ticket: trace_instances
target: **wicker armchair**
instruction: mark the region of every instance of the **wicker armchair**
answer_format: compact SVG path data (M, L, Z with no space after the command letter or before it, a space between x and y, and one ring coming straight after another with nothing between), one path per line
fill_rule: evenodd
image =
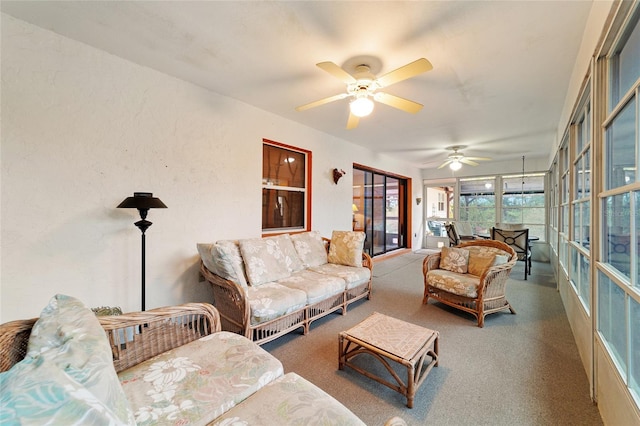
M106 316L98 318L108 337L112 349L114 366L117 373L164 352L220 330L220 319L217 311L212 305L205 303L189 303L181 305L161 308L115 316ZM37 319L10 321L0 325L0 372L6 371L25 357L30 332Z
M478 327L483 327L485 316L508 308L513 315L515 311L506 299L505 290L507 280L510 273L517 260L517 253L509 246L499 241L487 240L474 240L460 243L457 248L466 248L481 247L500 250L507 253L509 258L506 263L488 267L478 278L475 297L465 296L448 291L434 285L430 282L429 271L440 269L440 253L431 254L423 260L424 291L423 304L427 304L430 297L445 304L472 314L477 318ZM476 279L468 274L463 274L467 278Z

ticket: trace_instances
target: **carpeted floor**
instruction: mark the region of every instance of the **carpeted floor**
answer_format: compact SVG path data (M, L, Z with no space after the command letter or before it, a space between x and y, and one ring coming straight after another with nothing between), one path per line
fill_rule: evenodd
M410 425L602 425L601 418L589 395L589 386L549 264L534 263L528 282L523 280L524 264L520 261L510 276L507 295L518 315L507 312L488 315L484 328L478 328L472 316L431 301L426 305L421 304L423 289L422 264L424 254L408 253L375 263L372 299L356 302L350 306L347 315L334 314L312 323L310 333L305 336L296 331L262 346L282 361L286 372L296 372L316 384L348 407L368 425L381 425L392 416L400 416ZM439 366L433 369L417 393L413 409L406 408L406 399L398 393L349 369L338 371L338 333L353 326L375 311L436 330L441 333ZM384 372L375 360L365 355L359 361L380 373Z

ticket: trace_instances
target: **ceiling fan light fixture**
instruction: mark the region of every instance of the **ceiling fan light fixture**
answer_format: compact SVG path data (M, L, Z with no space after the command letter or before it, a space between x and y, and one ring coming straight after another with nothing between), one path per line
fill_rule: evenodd
M449 166L451 170L452 170L456 171L461 169L462 165L458 160L455 160L451 162Z
M362 97L358 97L350 102L350 110L352 114L358 117L364 117L370 115L374 108L374 103L367 95Z

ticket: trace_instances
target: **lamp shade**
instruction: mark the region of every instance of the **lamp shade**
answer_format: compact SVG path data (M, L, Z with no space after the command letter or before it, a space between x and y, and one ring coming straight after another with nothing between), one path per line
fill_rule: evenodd
M455 171L461 169L462 165L458 160L453 160L455 161L451 162L449 166L450 168L451 169Z
M143 192L134 192L134 194L132 197L128 197L117 206L117 208L134 208L139 209L162 208L168 208L159 198L153 197L153 193Z
M374 104L372 100L365 96L361 97L358 97L350 103L350 110L352 114L358 117L362 117L367 116L372 112L374 108Z

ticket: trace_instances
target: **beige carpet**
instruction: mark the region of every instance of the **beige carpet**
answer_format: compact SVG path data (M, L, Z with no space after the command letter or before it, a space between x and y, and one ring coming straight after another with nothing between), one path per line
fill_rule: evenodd
M488 315L483 329L478 328L472 316L431 301L426 306L421 303L423 290L422 261L424 254L409 253L379 262L375 265L372 300L352 303L346 316L334 314L312 323L310 333L305 336L297 331L262 346L282 361L286 372L293 371L313 382L347 406L368 425L383 425L386 419L398 415L411 425L602 425L596 405L591 402L588 383L549 264L534 263L529 281L523 281L523 263L519 261L509 280L507 294L517 313L513 316L508 312ZM413 409L406 408L406 399L398 393L349 369L338 371L338 333L355 325L374 310L410 322L440 331L440 365L433 369L416 395ZM384 372L375 360L365 355L358 361L380 374Z

